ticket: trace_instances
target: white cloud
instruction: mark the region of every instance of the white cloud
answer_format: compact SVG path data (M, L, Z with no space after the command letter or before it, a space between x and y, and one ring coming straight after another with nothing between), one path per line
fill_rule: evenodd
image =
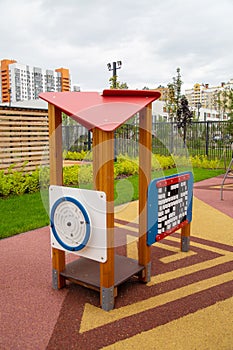
M119 60L123 63L122 68L118 72L119 80L127 83L130 88L155 87L160 84L166 85L176 73L176 68L180 67L184 86L191 86L196 82L207 82L211 84L216 84L233 78L232 62L233 58L232 48L233 44L232 27L233 4L232 0L224 0L217 2L210 0L170 0L158 1L120 0L116 1L98 0L56 0L23 0L19 1L15 0L8 2L0 0L0 9L2 16L0 25L1 58L13 58L22 63L49 68L65 67L69 68L72 76L72 82L80 85L82 90L101 90L109 86L108 81L111 75L106 66L108 62Z

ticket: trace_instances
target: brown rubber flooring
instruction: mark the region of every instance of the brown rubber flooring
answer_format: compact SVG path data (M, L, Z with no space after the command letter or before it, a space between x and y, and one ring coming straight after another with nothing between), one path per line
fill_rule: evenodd
M132 278L119 287L114 310L105 313L99 306L99 293L68 282L65 289L54 291L51 286L51 262L49 228L46 227L9 238L0 241L0 313L0 350L31 349L35 350L46 349L89 349L121 349L212 350L233 350L233 179L227 179L223 194L224 201L220 200L220 188L222 176L196 183L194 187L194 199L191 244L189 253L180 253L180 241L178 232L152 246L152 279L146 286ZM119 231L124 228L128 245L122 250L128 257L137 258L136 228L137 201L119 208L115 218ZM128 220L136 223L128 224Z

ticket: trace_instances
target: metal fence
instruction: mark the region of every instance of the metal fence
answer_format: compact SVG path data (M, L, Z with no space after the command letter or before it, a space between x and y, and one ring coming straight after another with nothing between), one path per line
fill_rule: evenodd
M226 121L206 121L201 122L193 122L192 125L187 127L186 144L189 155L205 155L210 159L221 158L231 159L232 155L231 144L233 141L233 124ZM184 146L183 137L183 129L178 130L176 124L177 123L155 123L153 126L153 135L156 135L153 139L153 153L166 154L171 153L178 154Z
M204 121L202 122L193 122L192 125L187 127L186 148L184 146L182 129L178 130L176 124L171 122L161 122L153 123L152 128L152 152L162 155L189 153L191 155L205 155L210 159L231 159L232 155L231 144L233 141L233 124L226 121ZM138 143L139 133L137 124L126 124L116 131L115 136L115 151L116 155L121 154L127 154L131 157L138 156ZM91 133L86 129L78 124L74 126L63 126L63 149L67 150L78 151L91 149Z
M81 150L85 150L85 151L91 148L91 133L84 127L78 124L74 124L76 125L68 125L62 126L62 138L63 150L67 150L80 152Z

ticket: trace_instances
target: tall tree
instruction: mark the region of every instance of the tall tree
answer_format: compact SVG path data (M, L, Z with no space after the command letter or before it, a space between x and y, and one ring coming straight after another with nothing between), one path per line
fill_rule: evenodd
M168 91L166 103L166 107L171 121L175 121L177 125L178 129L183 129L183 137L184 147L186 144L187 126L191 124L193 117L193 113L188 106L188 102L187 98L183 95L181 95L181 87L183 83L181 77L180 68L177 68L177 73L176 77L173 77L173 82L167 85Z
M228 93L228 112L229 110L228 116L231 117L229 118L233 120L233 89L230 89Z
M228 104L229 100L228 102L229 97L228 95L228 91L224 88L222 92L222 104L223 118L228 108Z
M173 121L175 117L176 113L175 96L175 92L174 87L172 83L169 83L167 86L168 92L166 96L166 99L165 104L168 115L170 120Z
M193 112L189 110L188 101L185 95L182 95L180 99L179 105L177 111L177 116L176 118L177 126L179 129L183 129L183 141L185 147L186 145L187 127L189 125L191 125L193 116Z
M182 83L183 83L181 79L180 68L177 68L176 73L177 71L177 73L176 77L173 77L173 82L168 84L167 87L168 88L168 92L166 100L166 109L167 109L170 120L172 121L176 120L178 108L180 103L181 95L181 89Z
M224 115L228 114L228 117L232 111L231 108L231 101L232 95L231 93L232 89L227 88L229 87L224 87L223 89L218 91L217 94L216 103L220 118L222 117L223 120Z
M177 68L177 73L176 77L173 77L173 83L175 94L175 99L176 109L177 111L180 103L181 95L181 86L183 83L181 79L180 68Z
M226 130L230 137L230 141L233 141L233 89L230 89L228 93L228 117L229 117Z

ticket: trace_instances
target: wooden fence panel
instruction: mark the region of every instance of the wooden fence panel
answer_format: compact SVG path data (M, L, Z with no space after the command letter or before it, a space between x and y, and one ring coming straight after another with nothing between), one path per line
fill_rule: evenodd
M48 119L48 110L41 110L25 108L4 107L0 107L0 171L8 172L9 167L13 166L12 170L18 171L23 169L24 171L29 172L34 170L42 165L49 165L49 154L48 150L49 142Z

